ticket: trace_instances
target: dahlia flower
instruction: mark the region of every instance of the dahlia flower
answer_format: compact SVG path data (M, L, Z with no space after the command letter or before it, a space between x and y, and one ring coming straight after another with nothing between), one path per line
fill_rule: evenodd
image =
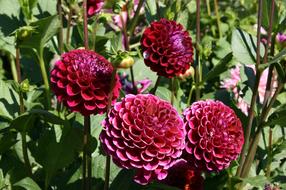
M56 62L54 67L51 72L51 86L59 102L61 102L72 111L79 112L84 115L97 114L97 113L101 114L107 111L108 96L110 89L111 77L113 68L110 62L100 55L92 51L79 49L64 53L61 57L61 59ZM116 82L113 91L113 103L119 95L119 89L120 87L119 78L116 74Z
M168 171L168 175L166 179L163 180L163 184L164 183L171 186L177 187L181 189L188 190L203 190L203 184L204 180L202 176L200 171L196 170L190 166L191 165L187 163L187 161L183 159L178 159L172 166Z
M278 45L282 46L280 47L285 47L286 45L286 34L280 33L279 32L276 36L276 40L278 43Z
M243 94L242 90L239 89L239 84L241 80L240 71L240 70L242 66L243 65L239 64L230 70L230 78L228 78L224 79L221 83L221 87L232 91L234 95L234 97L237 103L237 107L241 109L241 110L244 114L248 115L248 110L250 105L244 100L243 99ZM258 88L259 102L262 104L264 100L266 86L267 82L268 72L268 68L263 71L263 72L261 76L260 81ZM274 90L277 86L277 80L274 76L273 79L273 86ZM254 65L247 65L248 68L250 68L256 73ZM273 95L274 91L272 91Z
M99 12L102 8L104 4L104 0L87 0L87 13L88 17L90 17L94 15Z
M198 169L205 171L219 171L228 167L232 161L237 158L241 151L244 140L242 125L239 119L236 115L233 110L219 101L209 100L204 101L199 101L192 104L189 108L185 109L183 113L185 126L187 134L186 139L186 148L183 156L190 164Z
M185 131L183 126L183 122L179 115L169 102L162 100L155 96L150 94L142 94L134 95L128 94L122 101L115 104L113 109L111 109L107 117L103 122L103 130L100 135L100 139L104 149L108 154L112 156L113 161L120 167L128 169L135 169L136 173L134 180L141 184L146 184L155 179L161 180L167 177L167 171L171 166L172 162L176 160L182 153L182 151L185 147Z
M187 31L184 30L182 25L178 24L174 21L170 21L165 19L161 19L160 21L152 22L150 27L146 28L141 39L141 45L145 64L150 67L152 71L157 72L157 74L169 78L183 74L189 69L190 65L193 61L193 53L192 40Z

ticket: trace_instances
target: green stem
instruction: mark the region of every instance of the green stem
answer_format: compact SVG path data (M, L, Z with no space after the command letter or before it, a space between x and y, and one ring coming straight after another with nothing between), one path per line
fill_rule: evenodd
M271 170L272 154L272 130L273 129L269 128L269 138L268 142L269 140L268 144L269 142L268 149L268 157L266 171L266 177L269 179L270 178Z
M71 22L72 16L72 11L71 7L69 7L69 11L68 16L67 25L66 40L66 44L68 47L70 38Z
M63 51L63 18L62 9L61 4L62 6L62 2L63 1L59 0L57 2L57 9L59 17L60 23L60 28L58 36L58 38L59 49L60 55Z
M150 94L156 95L155 94L160 82L161 76L158 76L155 84L154 88L151 89Z
M89 140L90 132L90 116L85 116L84 119L84 137L83 142L84 146L83 155L83 189L91 190L91 177L92 179L91 172L91 153L89 145L90 145L90 138Z
M11 64L11 66L10 64L13 78L14 81L18 81L17 73L16 64L13 56L10 54L9 59L11 60L9 60Z
M277 92L279 93L282 88L283 87L279 87L276 91L274 95L271 99L269 105L266 106L262 108L262 112L260 118L260 124L259 124L257 129L257 133L255 133L259 136L255 136L253 141L253 145L248 147L249 148L248 153L245 159L245 161L242 167L242 171L240 176L243 177L247 176L251 167L251 163L253 162L255 154L259 140L262 128L261 124L265 121L270 110L272 105L276 99L276 96L278 96ZM267 63L268 57L268 50L272 35L273 19L274 12L275 6L275 0L272 0L271 6L270 21L268 33L267 41L265 49L265 54L263 58L263 64ZM260 62L260 41L258 42L257 43L257 52L259 52L259 54L257 54L257 58ZM254 114L253 113L253 117L249 119L250 121L247 130L251 130L253 118L254 118ZM260 76L259 65L261 63L257 61L256 67L257 75L259 74ZM254 89L253 96L258 94L258 86ZM262 1L260 0L259 4L259 8L263 9L262 8ZM260 32L261 24L262 23L259 23L257 31L258 29ZM245 139L249 141L249 136L248 139ZM259 79L258 82L259 84ZM256 101L256 96L255 99Z
M175 81L174 78L171 78L170 82L171 84L171 105L175 104L174 103L175 95L175 84L174 86Z
M196 0L196 5L197 9L196 14L196 59L195 76L195 88L196 100L199 100L200 96L200 88L201 70L201 64L199 58L200 60L200 46L199 48L200 40L200 0Z
M146 0L140 0L136 10L135 13L135 14L131 22L130 27L130 31L129 29L130 33L130 38L132 38L137 24L139 18L140 12L141 9L145 1Z
M207 8L208 17L209 16L211 16L211 11L210 4L210 0L206 0Z
M258 87L260 79L260 73L258 69L256 69L257 73L255 79L255 84L254 91L252 96L250 108L249 113L249 118L245 134L245 141L241 154L238 168L236 172L236 176L240 176L243 169L243 166L245 161L246 155L245 155L247 150L249 146L250 135L252 126L252 124L254 117L254 109L258 92ZM257 34L257 38L256 63L256 68L258 68L260 64L260 50L261 34L261 30L260 30L262 22L262 9L263 3L262 5L262 0L259 0L258 15L257 14L258 22Z
M115 85L116 81L116 76L117 68L114 68L113 70L111 79L110 84L110 88L108 96L107 114L107 118L108 116L109 110L111 109L113 94L113 89ZM109 188L110 169L110 164L111 160L110 155L107 155L106 159L105 170L105 177L104 190L108 190Z
M30 161L28 155L28 151L26 135L26 131L25 129L22 133L21 131L22 147L23 158L24 160L25 166L27 170L30 177L32 177L32 171ZM17 46L16 49L16 63L17 77L17 81L19 85L22 81L21 77L20 62L20 50ZM24 103L23 93L22 92L20 88L19 94L20 106L19 111L19 115L21 115L25 112Z
M220 17L218 8L218 4L217 0L214 0L214 4L216 17L218 30L219 36L220 39L222 37L221 26Z
M40 53L39 51L39 56L38 56L40 67L41 72L44 84L44 88L45 88L47 106L46 107L47 110L50 109L51 105L51 100L50 89L48 75L46 70L45 63L43 57L43 53L42 49Z
M189 106L191 102L191 97L192 99L193 92L196 87L195 84L192 84L191 90L190 90L187 102L188 107Z

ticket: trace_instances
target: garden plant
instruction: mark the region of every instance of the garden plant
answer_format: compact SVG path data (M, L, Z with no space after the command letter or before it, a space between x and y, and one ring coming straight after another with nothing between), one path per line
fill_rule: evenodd
M0 190L251 190L286 190L286 185L286 48L286 0L0 0Z

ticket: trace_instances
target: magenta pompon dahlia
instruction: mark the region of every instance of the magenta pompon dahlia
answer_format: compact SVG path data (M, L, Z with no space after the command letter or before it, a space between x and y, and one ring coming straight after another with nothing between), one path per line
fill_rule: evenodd
M192 40L187 31L184 30L182 25L175 22L166 19L162 19L159 21L152 22L150 27L146 28L141 39L141 45L145 64L153 71L158 73L156 74L170 78L184 74L188 68L189 70L190 65L193 61L193 51Z
M57 97L58 101L61 102L72 111L79 112L84 115L99 114L106 112L108 101L108 96L110 89L111 78L113 70L113 66L102 56L92 51L88 50L77 49L63 54L60 59L56 62L54 67L51 72L51 87ZM116 74L116 82L113 91L113 102L119 97L119 90L121 86L119 80L119 78Z
M167 177L167 171L171 165L182 153L182 151L185 147L185 136L186 134L183 125L183 121L177 112L169 102L162 100L155 96L150 94L143 94L133 95L129 94L120 102L116 103L109 113L107 118L103 122L103 130L100 135L100 139L105 150L108 154L112 156L113 161L120 167L128 169L136 169L136 175L134 179L137 183L146 184L155 179L161 180Z
M183 114L186 131L187 132L186 139L186 148L183 155L183 158L196 168L205 171L219 171L228 167L232 161L236 159L240 153L244 142L243 128L241 122L232 109L220 102L221 101L207 100L205 101L198 101L192 104L189 108L185 109Z
M102 8L104 4L104 0L87 0L87 13L88 17L90 17L94 15L99 12Z

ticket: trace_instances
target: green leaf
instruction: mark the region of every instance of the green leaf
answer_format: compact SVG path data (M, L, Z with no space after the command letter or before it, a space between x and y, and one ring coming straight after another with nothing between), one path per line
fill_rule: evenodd
M166 185L161 183L155 182L151 183L148 187L147 190L181 190L178 188Z
M18 95L12 87L11 84L2 80L0 80L0 115L1 115L7 118L12 119L16 116L18 115L19 107L19 97Z
M244 178L243 181L245 183L249 183L251 185L255 187L264 187L264 186L268 181L268 179L264 176L259 175L254 177Z
M188 28L189 14L188 10L186 8L184 11L180 11L178 14L177 23L179 23L183 25L186 30Z
M33 16L33 10L32 12L33 8L37 5L37 0L18 0L21 7L23 13L28 22L31 20L32 20Z
M15 128L16 130L21 132L26 131L27 131L29 127L33 126L35 119L35 115L29 114L30 113L26 113L24 114L23 114L19 116L12 121L10 125L11 128Z
M53 128L50 130L46 129L42 134L39 140L38 146L35 149L34 154L35 152L34 158L35 156L36 161L42 165L46 175L45 178L46 183L49 183L52 178L55 174L57 170L61 169L67 166L73 162L78 151L82 150L82 142L83 134L81 130L73 127L69 125L65 125L62 129L62 134L59 142L58 143L55 131Z
M50 16L32 23L29 25L35 28L35 30L30 37L21 42L19 45L20 48L28 48L35 49L39 52L38 53L43 49L45 45L58 31L58 30L60 27L59 17L57 16Z
M0 134L0 154L3 154L5 152L12 146L16 143L17 143L16 136L15 134L11 133L3 133L5 134Z
M257 45L256 47L257 39L257 38L244 31L240 29L237 29L233 31L232 36L231 43L233 54L233 55L237 60L243 64L255 64L256 62L256 53ZM263 57L265 53L265 48L263 44L261 42L260 44L260 56L262 56Z
M286 114L286 106L285 104L281 106L270 115L266 123L264 124L267 126L271 126L278 125L285 126Z
M228 53L219 63L214 66L214 68L211 68L213 69L209 71L203 80L203 82L201 83L203 83L218 76L218 75L222 73L228 69L228 67L227 67L230 62L231 61L233 56L232 53Z
M145 6L146 14L146 18L148 22L149 23L150 23L156 19L157 11L156 1L152 0L146 0Z
M270 0L263 0L263 4L262 17L263 18L262 21L262 28L263 26L266 30L268 29L270 25L270 21L271 7L272 1ZM273 28L275 32L276 30L276 28L279 20L278 15L278 8L276 3L274 0L274 7Z
M63 120L58 116L51 112L44 110L36 109L32 109L34 110L28 111L32 114L40 116L44 121L54 124L62 125L65 124L65 121Z
M41 188L37 185L38 184L31 179L32 178L27 177L23 179L14 184L13 186L16 186L21 187L27 190L41 190Z
M144 187L138 184L133 181L133 176L134 178L135 172L132 170L130 170L122 169L112 183L110 187L110 190L117 190L121 189L128 190L133 190L138 189L138 190L143 188Z
M265 64L263 64L259 65L260 70L261 69L264 69L275 63L279 63L278 62L286 57L286 48L284 48L284 49L277 54L277 55L272 58L271 59L270 61Z

